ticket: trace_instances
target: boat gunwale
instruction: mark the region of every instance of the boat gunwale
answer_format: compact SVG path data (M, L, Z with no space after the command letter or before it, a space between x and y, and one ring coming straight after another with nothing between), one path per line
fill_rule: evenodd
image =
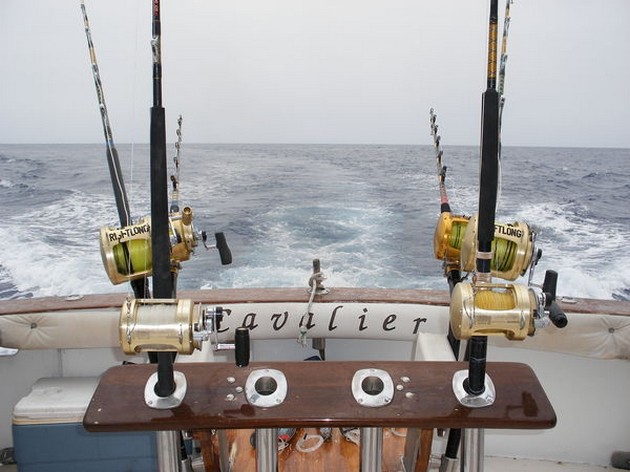
M8 315L93 309L116 308L121 307L129 295L125 293L108 293L71 296L38 297L18 299L0 300L0 316ZM415 304L441 306L449 306L449 295L447 291L418 289L366 288L343 288L331 288L329 293L315 296L314 302L342 302ZM211 304L308 302L309 294L307 288L291 287L281 287L279 288L235 288L202 290L183 290L178 293L180 299L191 299L196 303ZM624 316L630 316L630 301L578 298L559 298L560 307L568 313L602 314Z

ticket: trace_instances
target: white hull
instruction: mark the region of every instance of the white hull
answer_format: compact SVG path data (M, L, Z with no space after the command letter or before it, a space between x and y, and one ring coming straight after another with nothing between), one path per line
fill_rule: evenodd
M588 300L562 304L569 317L569 326L563 330L548 329L523 342L511 342L492 337L487 358L492 361L509 361L529 364L536 373L559 418L555 429L540 431L486 431L485 452L487 456L527 458L606 466L615 450L630 450L630 403L626 401L630 383L630 303ZM38 378L99 375L108 368L130 358L120 351L118 336L118 319L124 295L86 296L80 300L48 299L1 302L0 307L0 345L21 349L15 356L0 358L0 448L12 445L11 430L13 406L28 393ZM326 360L448 360L451 355L445 340L448 324L448 293L408 290L364 289L333 289L329 295L317 297L311 309L309 337L326 337ZM228 341L234 327L244 324L251 327L253 360L276 361L298 361L316 354L309 344L306 349L297 342L298 326L307 309L308 295L305 289L184 291L179 296L230 309L220 341ZM204 348L204 360L233 362L231 352L214 353ZM443 446L441 439L435 439L434 451L439 452ZM493 461L489 461L487 470L492 470Z

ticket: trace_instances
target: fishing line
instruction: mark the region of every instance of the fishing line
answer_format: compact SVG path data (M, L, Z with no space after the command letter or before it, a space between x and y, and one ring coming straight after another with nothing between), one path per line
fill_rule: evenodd
M511 18L510 7L514 0L506 0L506 4L505 8L503 33L501 45L501 52L499 66L498 84L497 88L499 95L499 108L498 125L499 129L498 156L497 207L499 207L502 193L502 117L506 98L504 94L506 70L506 65L508 57L507 48L507 44L509 29Z

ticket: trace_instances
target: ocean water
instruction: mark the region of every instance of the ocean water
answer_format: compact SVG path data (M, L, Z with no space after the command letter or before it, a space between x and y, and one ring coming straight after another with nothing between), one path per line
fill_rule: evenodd
M307 286L314 258L319 258L329 286L352 286L447 289L439 261L433 259L432 238L439 212L439 203L434 152L432 146L196 144L182 144L180 200L194 209L196 228L210 233L223 230L233 253L233 265L221 266L217 252L198 248L192 260L185 262L178 281L178 289L205 288ZM104 144L88 145L0 145L0 193L3 212L0 225L0 298L79 294L130 291L128 284L112 286L103 268L97 241L100 227L118 222L106 163ZM559 271L559 296L630 299L630 253L625 245L630 238L630 149L536 148L507 147L503 149L501 189L496 221L526 221L537 231L537 246L544 251L534 281L540 283L547 268ZM453 212L471 215L477 208L479 153L478 147L444 146L444 162L448 167L447 186ZM150 213L148 145L118 145L134 220Z

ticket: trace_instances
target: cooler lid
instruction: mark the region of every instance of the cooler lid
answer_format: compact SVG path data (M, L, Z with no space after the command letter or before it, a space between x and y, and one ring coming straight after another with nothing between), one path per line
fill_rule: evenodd
M13 423L17 425L26 424L41 424L82 422L85 411L98 384L99 377L67 377L63 378L42 378L35 382L30 393L16 404L13 411Z

